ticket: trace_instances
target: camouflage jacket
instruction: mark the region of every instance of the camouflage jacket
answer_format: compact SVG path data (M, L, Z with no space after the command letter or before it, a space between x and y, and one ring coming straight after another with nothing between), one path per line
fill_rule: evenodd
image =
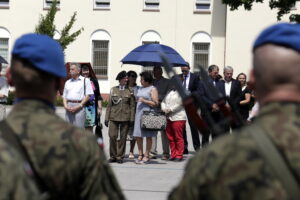
M232 134L217 139L205 149L199 151L187 164L185 174L179 185L169 194L169 199L184 199L189 200L196 199L217 200L215 199L230 200L236 199L249 200L269 200L273 199L280 200L290 199L284 187L280 182L278 178L263 157L261 152L258 151L258 146L250 134L254 131L253 125L249 125L241 130ZM263 107L259 115L254 123L261 127L270 138L287 162L296 178L296 180L300 180L300 104L294 103L283 102L281 103L271 103Z
M112 171L108 164L103 151L99 147L93 135L81 129L76 128L65 121L55 114L54 110L41 101L33 100L23 100L15 105L6 119L7 122L20 139L26 149L33 164L38 173L42 178L52 199L125 199Z
M30 174L30 170L28 171L26 166L26 162L25 162L18 156L17 152L13 150L10 146L1 139L0 140L0 200L17 200L21 199L28 200L37 200L43 199L35 185Z

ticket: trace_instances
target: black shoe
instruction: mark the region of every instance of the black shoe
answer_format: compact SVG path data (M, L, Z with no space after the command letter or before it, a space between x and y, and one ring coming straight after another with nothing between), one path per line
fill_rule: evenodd
M172 158L172 157L167 160L172 161L173 161L177 158Z
M118 161L114 158L110 158L108 161L109 163L113 163Z
M175 157L174 162L180 162L184 160L181 158L176 158Z
M184 149L183 155L184 154L189 154L189 153L188 149Z
M123 160L121 159L116 161L118 162L116 163L122 164L123 162Z

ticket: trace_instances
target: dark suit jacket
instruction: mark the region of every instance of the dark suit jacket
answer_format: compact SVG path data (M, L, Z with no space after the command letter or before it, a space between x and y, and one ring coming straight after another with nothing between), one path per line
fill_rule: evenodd
M199 94L199 90L201 89L199 85L201 83L199 83L200 81L198 76L193 73L190 72L189 82L188 89L191 93L195 93ZM184 79L183 76L183 74L179 74L179 78L182 80Z
M240 82L234 79L232 79L231 89L230 91L230 95L227 99L232 108L239 109L239 104L242 94L242 92ZM225 89L225 82L226 81L222 80L217 84L217 86L224 97L226 96Z
M210 110L212 109L212 104L213 104L219 99L217 99L211 95L211 92L206 85L205 83L204 85L202 81L200 81L200 85L202 88L203 89L199 91L203 91L202 96L202 98L205 103L205 104L209 111ZM218 92L220 92L218 87L219 81L219 80L214 81L216 82L216 87L215 87ZM213 84L213 80L211 79L209 79L209 81L212 85Z

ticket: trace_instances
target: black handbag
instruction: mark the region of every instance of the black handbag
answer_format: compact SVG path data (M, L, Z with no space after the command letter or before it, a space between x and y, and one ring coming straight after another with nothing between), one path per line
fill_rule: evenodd
M93 128L93 134L98 138L103 138L102 130L103 126L100 119L100 116L97 117L97 122L95 126Z
M143 113L141 119L141 128L145 130L160 131L165 129L166 127L166 117L164 112L152 110L148 110L150 111L143 111Z

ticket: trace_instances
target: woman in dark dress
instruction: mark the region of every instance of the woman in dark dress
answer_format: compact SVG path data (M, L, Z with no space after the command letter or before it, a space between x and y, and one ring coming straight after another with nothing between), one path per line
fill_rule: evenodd
M240 73L237 77L236 79L241 83L242 90L242 94L240 102L240 112L242 119L246 122L249 116L249 112L251 108L250 103L251 105L251 92L252 92L248 86L247 85L247 81L246 83L247 78L246 74L242 73Z
M87 118L85 122L85 126L87 130L88 129L92 131L93 126L97 125L99 123L100 117L102 113L102 98L100 93L100 89L98 81L94 74L91 72L90 68L86 65L82 65L81 70L82 77L89 78L91 82L94 95L91 96L88 103L87 104L89 112L86 114Z

